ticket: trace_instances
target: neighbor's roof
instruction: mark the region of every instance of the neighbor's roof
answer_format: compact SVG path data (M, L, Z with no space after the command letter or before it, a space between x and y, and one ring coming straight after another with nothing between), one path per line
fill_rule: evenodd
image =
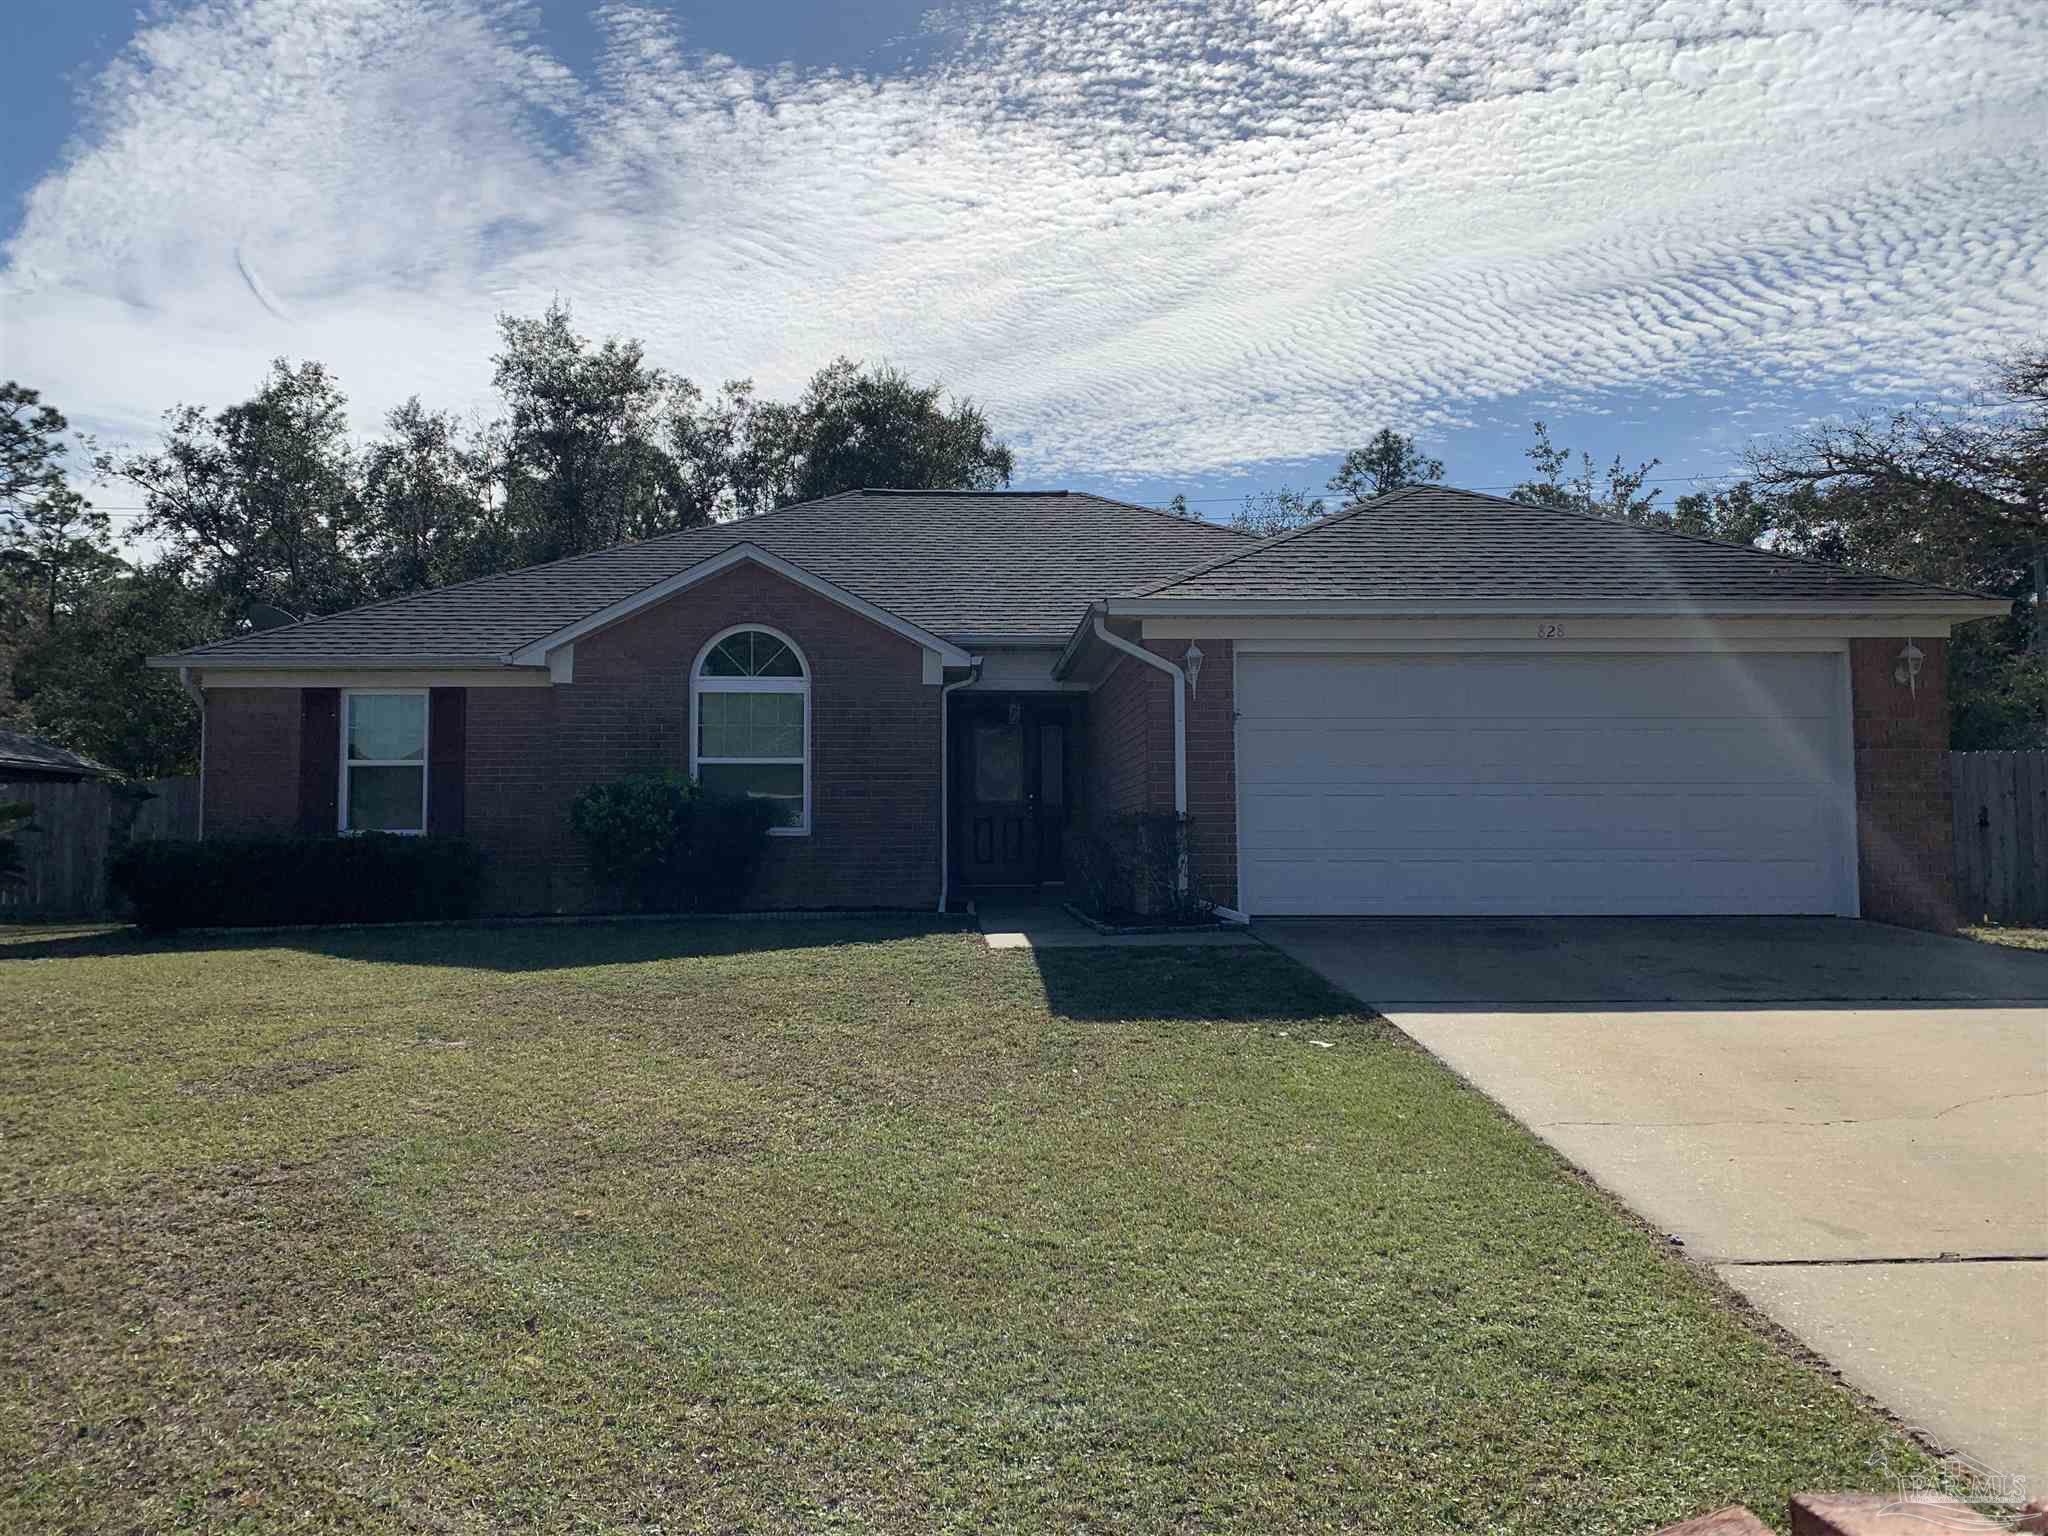
M0 730L0 779L5 779L10 772L29 771L42 776L61 775L76 775L82 778L113 777L113 770L91 759L42 739L9 730Z
M422 662L444 665L491 665L522 645L555 633L738 544L751 543L940 637L1017 636L1058 643L1094 601L1181 573L1251 541L1228 528L1085 493L1063 491L994 493L862 490L392 600L298 624L238 636L178 654L184 663L247 666Z
M1984 597L1576 512L1539 507L1446 486L1401 488L1174 577L1122 594L1151 602L1225 600L1328 601L1533 601L1548 607L1635 602L1658 608L1703 608L1722 603L1755 606L1859 603L1982 604Z

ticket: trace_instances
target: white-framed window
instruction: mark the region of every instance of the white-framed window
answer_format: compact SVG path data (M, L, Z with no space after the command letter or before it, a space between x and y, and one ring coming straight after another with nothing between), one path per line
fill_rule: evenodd
M809 723L810 673L800 650L792 639L763 625L740 625L715 635L698 655L691 676L691 774L707 792L768 799L779 803L785 820L772 831L781 835L803 835L809 832Z
M427 829L429 698L427 690L401 691L344 691L341 701L341 769L339 791L339 827L342 832L382 832L419 835Z

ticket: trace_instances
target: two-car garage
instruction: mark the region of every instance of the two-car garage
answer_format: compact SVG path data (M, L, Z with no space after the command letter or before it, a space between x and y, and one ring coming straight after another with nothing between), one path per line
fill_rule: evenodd
M1854 788L1845 655L1837 649L1498 653L1263 649L1240 645L1234 660L1240 904L1249 915L1853 913L1856 909Z

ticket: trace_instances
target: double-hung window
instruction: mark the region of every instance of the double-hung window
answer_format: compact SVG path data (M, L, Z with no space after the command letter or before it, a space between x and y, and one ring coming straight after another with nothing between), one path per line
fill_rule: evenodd
M765 628L744 627L718 635L702 652L692 675L691 773L709 793L768 799L777 803L784 817L775 831L789 836L808 832L809 674L795 643Z
M341 831L423 834L427 827L428 695L425 691L400 692L347 692L342 695L342 765L339 801Z

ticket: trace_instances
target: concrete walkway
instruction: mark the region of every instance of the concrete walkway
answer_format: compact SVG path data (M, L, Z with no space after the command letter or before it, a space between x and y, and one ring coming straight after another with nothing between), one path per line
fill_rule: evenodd
M1843 920L1261 923L1259 933L1380 1011L1908 1422L1999 1471L2026 1474L2036 1495L2048 1489L2048 989L2048 956Z
M1241 947L1257 943L1244 929L1220 927L1196 930L1128 933L1105 933L1087 925L1059 906L1007 906L979 909L978 920L989 949L1092 948L1138 948Z

